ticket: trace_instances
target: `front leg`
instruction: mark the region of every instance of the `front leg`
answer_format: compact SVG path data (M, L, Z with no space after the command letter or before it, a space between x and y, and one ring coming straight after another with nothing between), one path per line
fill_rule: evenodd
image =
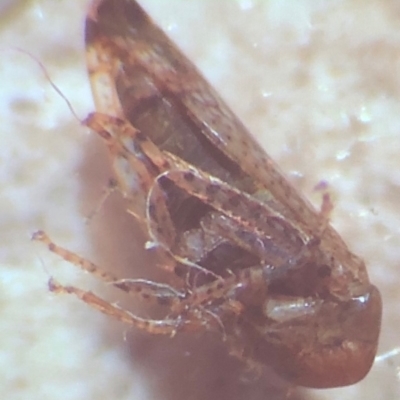
M99 113L92 113L82 122L99 135L105 142L109 150L113 168L116 178L118 190L129 200L129 212L133 215L142 223L146 220L147 196L151 188L156 177L161 173L171 168L170 162L154 143L138 130L133 127L127 120Z

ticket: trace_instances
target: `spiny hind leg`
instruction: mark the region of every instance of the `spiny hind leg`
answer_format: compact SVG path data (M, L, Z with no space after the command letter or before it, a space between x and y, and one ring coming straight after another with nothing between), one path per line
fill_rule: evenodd
M52 278L49 281L49 287L50 291L60 294L72 294L93 308L105 314L129 325L152 334L163 334L172 336L178 331L193 331L204 330L207 324L202 317L202 314L195 310L177 315L175 317L155 320L139 317L101 298L89 291L85 291L73 286L61 285ZM57 245L41 230L33 234L33 239L45 243L51 251L82 269L91 273L103 281L111 284L129 294L138 295L147 301L152 301L160 305L167 306L169 310L173 304L181 301L185 294L174 289L168 285L141 279L131 280L119 280L113 275L103 270L91 262Z
M49 284L50 291L59 294L73 294L91 307L103 313L104 314L143 331L153 334L162 334L174 336L179 329L183 329L187 323L179 318L173 319L167 319L157 320L141 318L125 310L102 299L91 292L82 290L72 286L65 286L61 285L53 279L50 279Z
M114 275L106 271L90 261L54 243L44 231L38 231L33 234L32 239L43 243L47 246L49 250L82 270L90 273L102 281L111 285L131 295L139 297L146 301L161 305L171 305L175 302L179 302L180 299L184 297L184 293L178 291L168 285L154 282L142 279L120 279Z
M203 313L194 312L184 315L180 315L175 318L155 319L150 319L139 317L124 309L101 298L89 291L82 290L73 286L64 286L60 284L53 279L49 279L49 290L57 294L72 294L91 307L114 319L151 334L167 335L172 337L178 332L192 332L205 330L211 327L210 323L202 317Z

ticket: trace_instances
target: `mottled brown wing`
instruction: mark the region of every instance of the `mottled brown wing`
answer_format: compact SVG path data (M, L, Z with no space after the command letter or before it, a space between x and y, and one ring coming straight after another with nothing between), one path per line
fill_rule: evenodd
M86 25L86 40L89 51L100 53L115 66L113 77L116 95L125 115L133 125L150 137L163 150L167 150L195 166L242 190L254 195L301 228L303 232L311 232L319 223L317 214L309 202L298 193L279 171L278 167L265 152L191 62L178 50L162 30L158 28L138 4L131 0L105 0L89 15ZM109 110L110 96L103 95L104 90L98 87L105 83L92 74L92 84L99 110Z

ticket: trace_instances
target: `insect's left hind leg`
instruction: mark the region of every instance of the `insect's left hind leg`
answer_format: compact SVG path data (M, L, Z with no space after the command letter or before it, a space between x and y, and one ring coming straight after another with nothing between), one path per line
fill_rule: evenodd
M152 334L164 334L173 336L178 331L195 331L203 329L205 323L201 317L201 313L197 313L196 310L185 313L180 313L171 318L159 319L148 319L137 316L101 298L89 291L85 291L74 286L62 285L51 278L49 281L49 287L50 291L60 294L72 294L76 296L85 303L105 314L129 325ZM103 281L111 284L117 288L123 290L129 294L137 295L147 301L150 300L159 305L170 307L181 301L185 294L174 289L168 285L141 279L127 280L119 280L113 275L104 271L93 263L57 245L41 230L33 234L33 239L47 244L49 250L84 270L90 272Z
M111 285L131 295L139 297L148 302L152 302L155 304L166 306L178 301L185 295L168 285L154 282L142 279L121 279L99 267L90 261L54 243L44 231L38 231L33 234L32 239L44 243L50 251L56 254L65 260L85 271L90 273L102 281Z
M82 290L72 286L63 286L51 278L49 284L50 291L60 294L73 294L91 307L96 309L106 315L144 331L154 334L162 334L174 336L179 329L183 329L186 322L178 318L174 319L165 319L157 320L141 318L125 310L102 299L91 292Z

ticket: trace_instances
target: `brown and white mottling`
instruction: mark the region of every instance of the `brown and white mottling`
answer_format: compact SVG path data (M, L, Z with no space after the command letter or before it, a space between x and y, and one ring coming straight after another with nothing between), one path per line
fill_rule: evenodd
M138 271L131 266L138 263L141 245L117 195L111 197L87 227L83 218L95 208L110 175L105 152L100 142L79 125L30 58L11 49L16 46L32 53L45 65L54 80L83 118L93 109L84 57L83 24L88 3L42 0L28 2L17 2L1 9L2 81L2 113L1 146L2 168L0 281L1 287L1 393L4 398L79 399L188 398L275 398L279 396L260 385L239 384L229 363L214 344L152 340L129 334L129 343L124 342L124 327L113 323L68 297L53 297L46 289L49 273L66 282L90 288L106 296L106 290L88 282L68 265L63 265L39 246L29 241L30 233L42 227L60 243L122 273L141 276L149 261L139 262ZM142 3L204 72L269 153L317 205L321 196L312 187L325 180L335 195L333 223L355 252L365 258L372 281L381 289L384 303L384 315L380 353L398 346L399 282L397 271L399 256L398 222L399 186L399 34L400 8L395 1L361 3L355 0L324 2L240 1L147 1ZM400 383L396 376L400 360L379 361L365 380L349 388L304 393L302 397L310 399L397 399L400 393ZM197 353L198 365L192 366L190 353Z

